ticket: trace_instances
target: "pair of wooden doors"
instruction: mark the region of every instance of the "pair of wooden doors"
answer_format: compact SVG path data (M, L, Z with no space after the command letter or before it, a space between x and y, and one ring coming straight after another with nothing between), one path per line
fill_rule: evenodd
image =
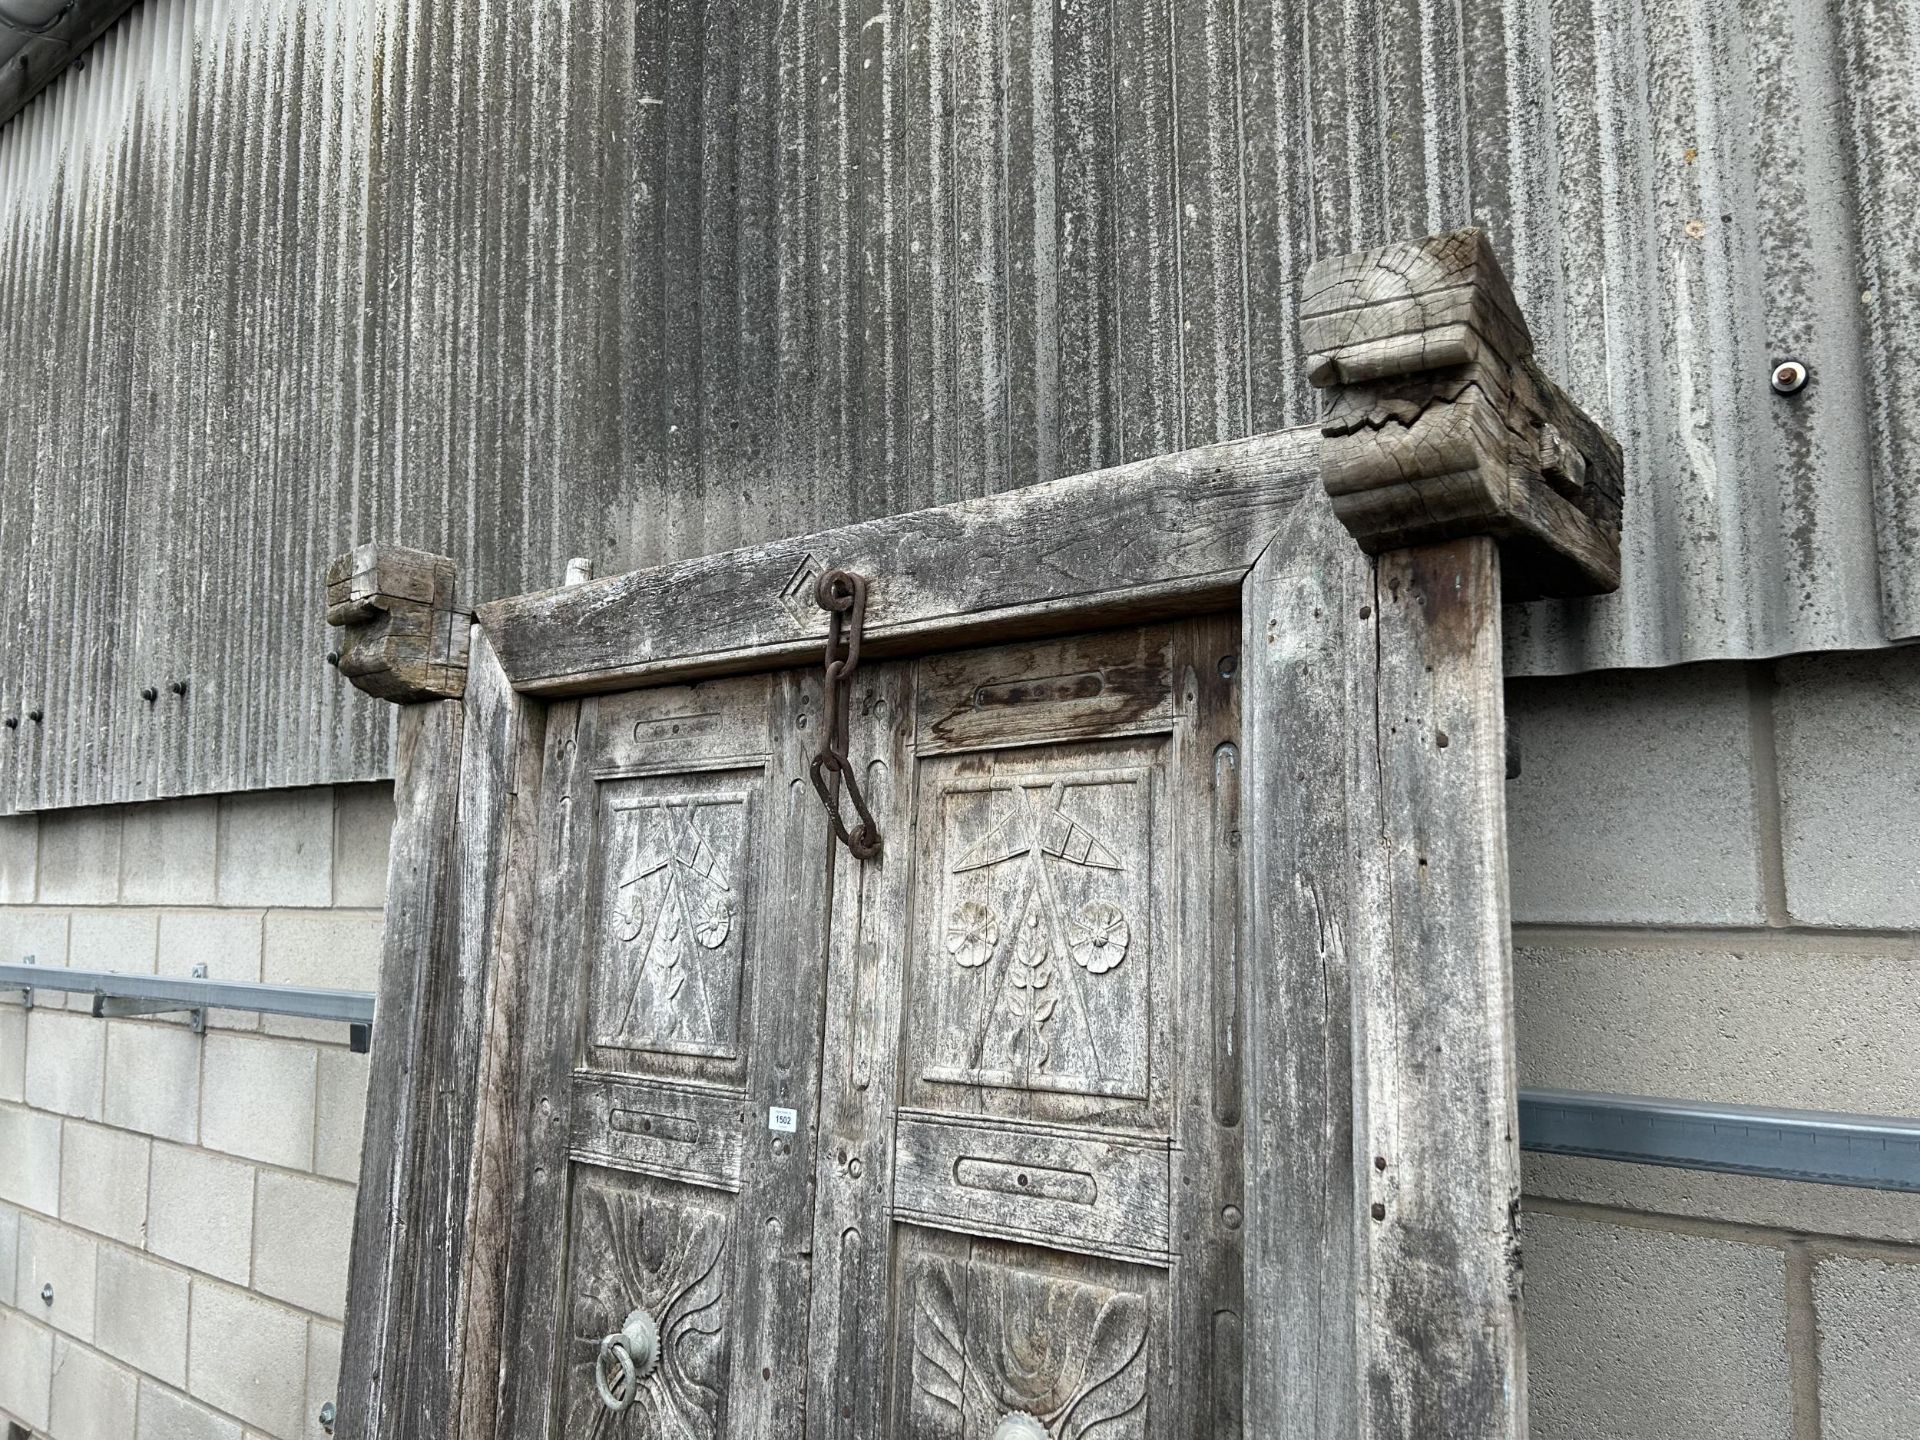
M388 916L341 1383L342 1440L516 1440L574 1434L1021 1440L1144 1436L1508 1440L1526 1430L1503 794L1501 599L1604 592L1619 579L1621 452L1545 375L1484 234L1469 230L1316 263L1300 301L1307 380L1331 393L1324 423L464 609L449 558L366 544L328 567L329 622L346 628L339 673L401 707ZM864 864L835 847L806 776L822 721L821 612L801 601L827 564L871 577L874 594L848 739L884 848Z
M865 665L854 675L850 752L884 838L879 856L863 862L835 843L807 773L823 721L819 669L785 670L559 702L549 713L536 845L535 971L552 991L544 1028L525 1037L551 1059L553 1117L524 1162L552 1177L545 1230L515 1248L524 1306L501 1418L513 1436L863 1436L926 1440L1239 1435L1242 1227L1237 916L1239 624L1228 615ZM632 1324L634 1349L610 1341Z

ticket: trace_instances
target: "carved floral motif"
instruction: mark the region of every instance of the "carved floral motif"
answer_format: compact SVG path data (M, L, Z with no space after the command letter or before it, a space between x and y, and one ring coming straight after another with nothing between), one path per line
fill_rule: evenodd
M955 906L949 916L945 940L946 950L962 968L975 968L986 963L997 945L1000 931L998 917L990 907L977 901L967 901Z
M716 1440L720 1432L728 1302L724 1258L728 1252L728 1226L724 1214L625 1183L588 1182L577 1191L574 1221L567 1434L586 1436L648 1435L685 1440ZM594 1390L593 1371L601 1342L634 1308L643 1308L658 1320L658 1361L650 1372L638 1378L632 1405L618 1417L605 1409Z
M616 802L616 814L630 818L632 855L615 873L608 929L615 945L600 1043L657 1044L705 1051L729 1043L733 1024L733 968L702 956L731 948L740 902L715 843L737 851L743 814L737 796L681 796L637 802Z
M1103 974L1117 967L1125 958L1130 938L1130 931L1125 915L1117 906L1101 901L1092 901L1083 906L1069 925L1069 949L1075 963L1093 974Z
M1003 936L994 907L973 898L956 904L948 916L945 949L963 969L983 972L1003 999L987 1006L982 1015L1003 1014L1016 1023L1028 1071L1046 1071L1056 1058L1052 1025L1063 1018L1063 1004L1087 1026L1088 997L1069 994L1080 982L1064 986L1055 961L1064 954L1089 975L1107 975L1126 959L1132 932L1123 908L1107 900L1086 900L1068 914L1076 896L1049 867L1060 867L1093 883L1102 871L1117 876L1126 871L1117 846L1064 808L1070 785L1063 779L1040 785L1016 785L995 793L1012 802L998 820L951 864L951 874L962 876L1002 870L1018 886L1010 913L1019 917Z

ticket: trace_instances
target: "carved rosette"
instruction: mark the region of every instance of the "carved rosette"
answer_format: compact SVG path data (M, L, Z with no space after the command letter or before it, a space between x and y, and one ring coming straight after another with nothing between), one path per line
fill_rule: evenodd
M1321 474L1337 515L1365 549L1374 553L1471 535L1492 534L1502 545L1507 599L1602 593L1618 587L1624 470L1619 445L1535 365L1528 328L1483 231L1469 229L1315 263L1308 274L1300 317L1310 383L1328 391Z

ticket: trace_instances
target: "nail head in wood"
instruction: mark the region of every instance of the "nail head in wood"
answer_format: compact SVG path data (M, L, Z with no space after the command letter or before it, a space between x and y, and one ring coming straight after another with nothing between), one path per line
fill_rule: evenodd
M1310 383L1329 392L1322 456L1322 478L1341 521L1370 554L1484 533L1501 542L1506 599L1602 593L1619 587L1623 473L1620 446L1535 365L1528 329L1484 231L1468 229L1315 263L1308 273L1301 323Z
M395 545L365 544L331 562L326 573L329 624L343 629L338 667L362 692L397 703L461 697L465 691L471 610L456 600L456 573L452 559Z

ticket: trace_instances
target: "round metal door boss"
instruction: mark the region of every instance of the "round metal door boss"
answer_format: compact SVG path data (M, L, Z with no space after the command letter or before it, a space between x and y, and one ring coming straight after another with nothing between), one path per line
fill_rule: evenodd
M1049 1440L1048 1430L1033 1416L1025 1412L1015 1411L1006 1414L992 1433L991 1440Z
M635 1399L640 1383L655 1371L659 1358L659 1332L657 1323L647 1310L637 1308L629 1313L620 1330L606 1336L601 1342L594 1369L596 1391L603 1404L614 1413L624 1412Z
M1808 368L1800 361L1793 359L1783 359L1776 363L1770 376L1772 388L1778 393L1789 394L1799 391L1806 384L1809 377Z

